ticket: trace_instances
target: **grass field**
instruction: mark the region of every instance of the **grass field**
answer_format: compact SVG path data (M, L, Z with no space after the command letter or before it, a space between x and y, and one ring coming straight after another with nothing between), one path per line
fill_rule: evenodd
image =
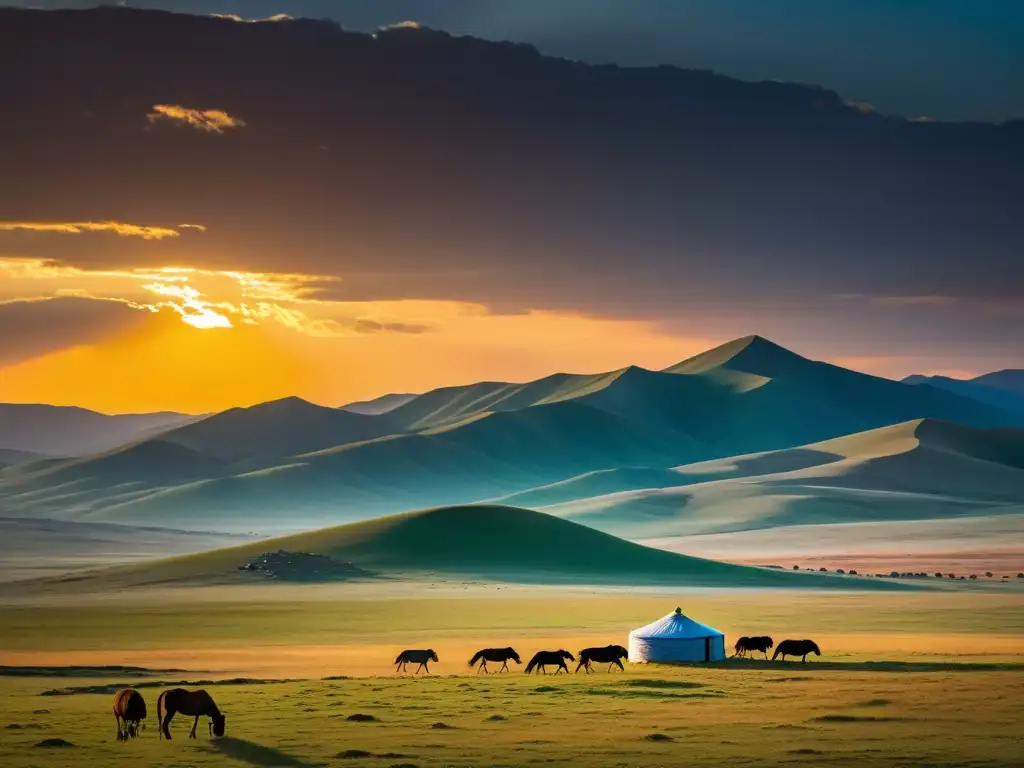
M84 596L6 598L0 612L0 691L4 704L0 735L0 766L104 768L128 757L134 766L441 766L582 765L609 766L1019 766L1024 737L1024 598L1022 591L878 593L751 590L605 590L440 583L142 589ZM480 647L513 644L524 658L541 649L624 642L629 629L657 618L676 607L725 631L730 644L739 633L816 638L824 655L808 664L733 661L711 666L627 666L626 673L539 677L520 674L475 676L466 661ZM186 740L190 720L175 721L172 743L157 740L154 701L165 683L203 680L228 715L228 739L209 741L204 721L197 741ZM140 682L150 708L149 727L136 743L116 744L109 686ZM393 658L404 647L434 647L440 658L429 678L395 676ZM176 671L94 673L82 665L123 665ZM43 696L44 691L104 685L102 692ZM18 676L13 665L45 667L46 678ZM237 677L293 681L243 685L218 682ZM36 747L45 739L64 739L74 747ZM370 714L376 722L348 722L351 714Z

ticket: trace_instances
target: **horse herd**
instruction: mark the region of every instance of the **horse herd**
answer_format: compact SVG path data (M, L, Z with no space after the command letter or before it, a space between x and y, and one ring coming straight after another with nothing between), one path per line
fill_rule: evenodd
M781 655L784 661L786 656L801 656L804 663L811 652L820 657L820 649L813 640L785 640L779 643L772 657L773 661ZM734 656L744 657L750 652L755 651L764 653L765 659L769 658L767 652L775 646L772 637L765 636L747 637L739 637L734 647Z
M210 735L219 737L225 734L226 720L207 691L175 688L161 692L157 702L157 715L160 738L171 739L169 726L176 713L195 718L188 738L195 738L199 717L210 717ZM144 699L138 691L127 687L115 694L113 710L117 724L117 741L123 741L137 737L147 718L147 707ZM624 671L622 660L628 658L628 650L619 644L580 650L575 672L591 673L593 663L608 664L609 671L615 666ZM502 664L496 673L509 671L508 662L523 663L513 647L481 649L469 661L470 667L489 675L488 662ZM539 651L531 658L524 671L529 674L535 671L546 675L548 666L556 667L554 674L570 671L566 661L577 662L576 656L564 649L553 651ZM413 674L423 670L429 673L429 663L440 661L433 649L403 650L396 659L396 672L405 672L408 664L418 664ZM780 642L772 657L801 656L804 663L808 654L820 655L820 650L813 640L785 640ZM734 648L734 656L742 657L753 651L762 652L768 658L767 652L775 646L773 639L767 636L749 637L738 638Z

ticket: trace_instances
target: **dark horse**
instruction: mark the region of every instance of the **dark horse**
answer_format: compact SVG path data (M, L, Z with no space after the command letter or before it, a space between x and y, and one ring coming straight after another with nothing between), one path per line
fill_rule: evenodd
M535 654L525 669L525 674L530 674L535 668L541 673L546 674L546 665L556 665L558 668L555 673L556 674L563 670L568 674L569 670L565 662L566 659L573 661L577 660L572 654L565 650L559 650L557 651L541 651Z
M438 655L431 649L425 650L403 650L396 659L396 672L401 671L405 672L407 663L418 663L419 667L415 670L414 675L422 668L429 673L428 663L431 661L438 662Z
M211 718L210 730L211 734L220 737L224 735L226 718L219 710L212 698L205 690L190 691L185 689L175 688L161 693L157 701L158 718L160 726L161 738L171 739L169 724L176 713L196 717L188 738L196 738L196 727L201 716L207 716Z
M582 650L576 672L582 667L589 675L592 662L605 663L609 664L608 671L611 671L613 665L617 665L620 669L624 671L621 659L628 659L628 650L620 645L610 645L603 647L587 648Z
M763 652L767 660L767 651L775 646L772 638L767 636L749 637L739 637L734 648L734 656L744 656L749 652L754 651Z
M786 656L801 656L805 664L807 655L813 652L815 655L820 656L820 649L814 641L810 640L792 640L788 639L779 643L771 659L774 660L781 654L784 662Z
M119 691L114 698L113 711L117 724L117 741L124 741L130 738L136 738L147 717L147 709L143 697L135 690L129 688Z
M495 648L484 649L477 652L468 663L471 668L476 665L479 660L481 669L488 674L487 662L502 662L502 666L497 672L508 671L508 660L513 660L516 664L521 664L521 659L514 649L510 647L497 649Z

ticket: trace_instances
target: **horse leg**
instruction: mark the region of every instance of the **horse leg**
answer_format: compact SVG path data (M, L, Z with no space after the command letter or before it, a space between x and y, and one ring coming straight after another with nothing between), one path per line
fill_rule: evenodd
M115 718L117 727L117 733L116 740L119 742L123 740L123 736L121 723L121 719L119 715L115 714Z
M612 662L619 667L621 671L624 671L624 667L620 659L616 659ZM608 670L611 671L611 665Z
M804 654L802 658L802 663L806 663L806 658L807 654Z
M502 667L499 669L499 673L503 671L507 671L509 670L508 665L508 661L506 658L503 663Z
M194 721L192 728L189 735L189 739L196 739L196 730L200 715L196 715Z
M173 710L168 709L161 724L161 731L164 737L169 740L172 738L169 729L169 725L175 713Z

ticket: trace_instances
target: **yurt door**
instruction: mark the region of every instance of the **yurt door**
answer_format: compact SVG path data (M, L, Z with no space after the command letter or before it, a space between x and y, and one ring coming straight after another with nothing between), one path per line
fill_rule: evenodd
M705 640L705 662L711 661L711 637L706 637Z

